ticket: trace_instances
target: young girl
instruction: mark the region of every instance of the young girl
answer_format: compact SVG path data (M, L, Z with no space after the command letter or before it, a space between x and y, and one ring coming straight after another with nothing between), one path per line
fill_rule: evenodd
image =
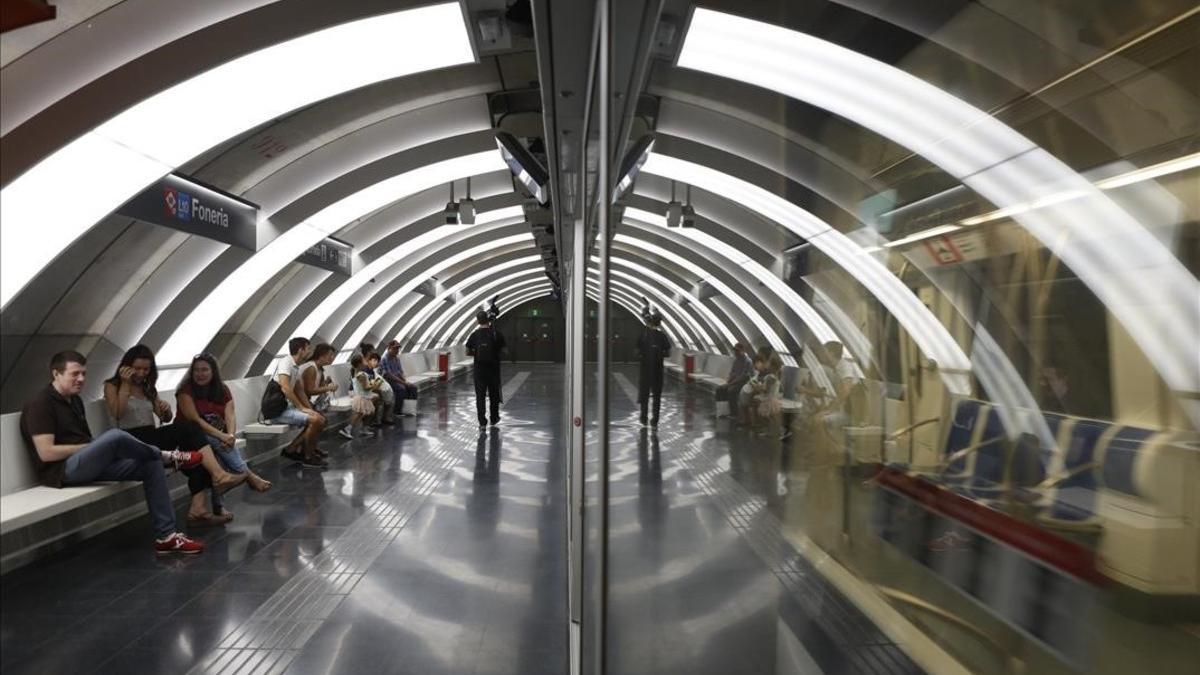
M748 426L752 425L756 406L755 397L761 389L762 379L764 375L764 368L765 358L757 354L752 361L752 376L742 388L739 394L738 410L741 424Z
M759 391L755 398L757 407L755 413L760 420L766 422L772 429L781 418L781 408L780 397L782 361L778 354L772 354L764 363L765 374Z
M354 430L359 430L360 435L371 435L370 431L363 429L362 421L364 417L374 414L375 410L365 360L361 354L354 354L350 360L352 371L352 390L351 407L352 415L350 424L339 431L341 435L349 439L354 439Z

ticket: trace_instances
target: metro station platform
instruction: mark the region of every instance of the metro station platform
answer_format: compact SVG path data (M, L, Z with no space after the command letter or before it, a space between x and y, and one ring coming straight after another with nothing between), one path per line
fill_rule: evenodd
M506 364L502 426L477 433L470 381L451 382L424 401L421 415L356 441L324 439L332 467L322 472L272 458L258 470L275 485L267 494L238 489L226 501L236 520L223 528L191 530L207 544L203 555L161 558L146 547L143 517L3 577L2 665L5 673L98 672L321 673L568 673L565 453L560 433L562 365ZM915 672L914 664L819 575L786 540L770 505L776 498L770 439L727 428L677 383L668 383L658 432L637 426L635 371L619 367L612 381L609 638L612 673L757 673L785 663L795 672Z

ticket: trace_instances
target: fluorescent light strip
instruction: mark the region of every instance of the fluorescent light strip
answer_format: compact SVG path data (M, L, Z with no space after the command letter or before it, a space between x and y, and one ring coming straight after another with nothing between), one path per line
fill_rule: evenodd
M764 337L772 348L781 353L787 352L787 348L782 340L770 325L758 312L721 280L710 275L697 265L666 249L623 233L617 233L614 241L642 250L649 255L665 259L690 272L701 280L710 284L744 314Z
M610 268L610 280L616 279L625 281L627 286L637 289L641 294L649 296L655 300L657 305L661 307L671 307L691 330L691 334L702 340L704 344L715 347L715 343L710 333L701 326L693 317L691 313L670 297L662 293L652 285L635 276L615 268ZM600 259L594 255L591 260L598 265ZM598 273L598 266L594 268Z
M225 63L175 85L135 105L42 160L0 191L0 306L6 306L30 280L81 235L147 185L206 150L259 125L313 103L373 83L475 60L460 4L452 2L406 10L346 23L267 47ZM57 209L49 218L46 207L61 201L65 189L71 196L71 208Z
M1195 349L1195 326L1200 323L1200 282L1149 232L1086 179L1000 121L909 73L826 41L778 26L700 8L695 10L678 61L680 66L750 83L831 111L906 147L951 174L1001 209L1015 209L1016 221L1062 259L1128 331L1168 385L1180 392L1200 392L1200 350ZM915 338L924 353L945 369L957 369L967 360L961 349L953 349L915 307L894 306L902 297L887 287L871 289ZM883 282L870 267L873 259L857 250L863 264L847 268L851 274L866 274L866 283L875 286ZM1192 420L1200 423L1200 401L1189 396L1184 403ZM838 241L838 264L848 264L855 250ZM966 382L947 382L952 391L960 391ZM1082 194L1068 203L1060 196L1077 192ZM1021 211L1022 206L1041 203L1050 206ZM808 231L805 238L828 234ZM716 191L737 202L738 196Z
M436 185L456 179L502 168L498 155L493 150L436 162L384 180L360 190L328 206L274 239L233 272L225 277L176 329L160 351L159 359L165 363L180 363L204 348L221 329L229 318L272 277L306 250L361 216Z
M767 287L797 314L819 342L843 341L812 307L781 279L735 247L707 234L691 228L676 228L678 236L686 238L706 249L720 255L748 272L760 283ZM641 220L649 224L665 227L665 218L641 209L627 208L626 219Z
M506 309L501 311L500 316L504 316L511 310L531 299L550 294L552 287L547 280L541 280L542 284L519 291L507 300ZM473 315L458 319L456 325L446 334L449 336L447 344L451 346L464 343L475 324Z
M689 299L689 306L699 312L708 324L716 329L730 346L738 341L733 333L724 322L720 319L697 298L687 290L654 270L620 256L615 251L611 259L616 264L631 269L649 279L654 280L672 292Z
M383 302L378 303L368 318L355 329L348 340L344 341L338 352L345 352L361 342L368 332L379 323L405 296L431 276L471 258L502 248L533 241L532 233L522 233L482 244L454 254L438 261L405 283ZM348 354L338 356L338 363L348 358Z
M540 255L531 255L502 262L470 276L443 292L427 303L398 331L397 336L409 336L415 334L425 322L431 313L444 307L443 302L454 299L457 295L467 293L474 285L490 278L503 271L523 266L527 269L514 271L507 275L500 276L495 282L499 282L535 272L541 260ZM441 317L435 318L415 342L419 345L424 345L429 341L432 331L451 313L444 313Z
M924 354L938 362L940 377L952 393L966 395L970 394L970 382L966 373L970 371L970 361L954 339L928 308L879 261L864 253L860 246L810 213L783 198L755 185L708 167L672 157L653 155L643 169L643 173L658 175L668 179L696 186L723 197L780 224L790 231L805 239L849 273L884 305L912 337Z
M763 285L768 287L799 316L801 320L821 343L837 339L837 335L817 312L794 291L783 282L736 248L707 235L697 232L678 235L689 238L694 243L724 257L734 264L742 267ZM629 208L625 214L625 222L632 225L639 226L638 220L644 218L648 221L657 221L661 223L660 228L665 226L665 218L640 209ZM796 365L791 356L785 356L785 365ZM864 357L854 350L854 353L869 362L872 355L867 353ZM851 345L859 346L860 342L848 340ZM803 339L796 339L802 343Z
M331 292L317 307L312 310L294 332L301 336L315 336L332 314L358 298L357 307L347 315L352 317L363 305L371 300L372 294L359 295L359 291L367 284L383 275L384 271L401 262L411 254L439 241L462 234L465 230L459 225L443 225L408 240L369 263ZM519 205L489 211L479 214L477 224L470 232L474 235L486 229L497 229L514 223L505 222L493 228L486 228L482 226L523 217L523 208ZM337 335L345 324L330 328L329 335ZM381 287L396 276L392 275L376 282ZM279 349L286 349L286 339Z
M475 312L483 308L478 304L474 304L469 311L456 315L453 320L447 322L445 329L440 335L430 346L434 348L441 346L458 344L462 341L456 337L461 333L468 332L475 324ZM511 302L518 304L524 301L521 299L532 293L544 293L549 291L550 287L549 283L545 278L539 279L534 278L513 286L506 297ZM505 311L501 311L500 316L504 315Z
M615 303L625 308L640 321L640 300L624 291L610 287L609 291L610 299ZM678 332L680 322L667 311L661 326L673 345L686 349L692 349L686 341L680 339ZM588 279L588 296L599 304L599 290L598 283L593 279Z
M424 316L414 318L409 324L411 331L399 331L397 337L416 333L428 319L429 323L414 344L425 348L435 340L446 323L454 320L458 311L467 311L474 314L478 303L484 302L486 294L494 295L496 290L504 284L518 285L518 280L526 284L535 282L544 276L540 256L531 256L509 262L513 264L495 266L480 272L465 280L452 289L427 304L423 309ZM429 314L448 299L455 299L456 295L462 297L454 301L454 308L430 319ZM498 276L499 272L524 265L524 269L520 269ZM499 292L507 292L508 288L499 288Z
M883 244L883 248L889 248L903 246L934 237L958 231L962 228L957 225L942 225L909 235L900 239L887 242Z

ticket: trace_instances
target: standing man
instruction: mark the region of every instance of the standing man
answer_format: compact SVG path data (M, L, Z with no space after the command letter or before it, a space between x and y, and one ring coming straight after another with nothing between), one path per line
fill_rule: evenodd
M418 391L416 386L407 383L399 355L401 343L396 340L388 342L385 355L380 359L378 371L390 385L395 395L397 402L396 407L402 415L411 415L415 413L404 413L403 408L403 401L407 399L416 400Z
M754 373L752 361L747 353L746 345L739 342L734 347L734 361L731 367L725 383L716 389L716 400L728 402L729 408L729 415L734 418L738 418L737 409L737 404L742 387L747 383Z
M647 423L647 409L650 397L653 396L653 413L650 419L650 425L658 427L664 372L663 360L671 355L671 346L669 340L661 328L661 314L655 311L649 314L646 327L640 337L637 345L640 361L639 393L640 413L640 422L644 427Z
M93 439L79 394L86 379L86 358L74 350L54 354L50 363L52 381L24 405L20 420L21 431L42 485L55 488L104 481L141 481L155 534L155 551L160 554L174 553L195 554L203 551L203 543L189 538L176 530L175 512L164 472L164 462L183 468L191 468L200 464L201 452L164 451L137 439L124 430L111 429Z
M495 427L499 422L499 406L501 402L500 365L501 353L507 347L503 335L492 326L492 317L490 313L480 310L476 316L478 327L469 337L466 343L467 353L474 357L473 372L476 396L477 416L481 429L486 426L488 420L485 416L485 393L490 399L490 424Z

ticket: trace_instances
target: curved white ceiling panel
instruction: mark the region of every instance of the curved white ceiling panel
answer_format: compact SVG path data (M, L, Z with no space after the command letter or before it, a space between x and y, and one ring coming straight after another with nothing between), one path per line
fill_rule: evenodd
M344 340L339 352L343 351L352 345L357 345L370 330L382 322L389 313L393 313L396 306L405 296L431 275L435 275L445 269L476 256L505 247L534 242L531 232L522 234L505 237L461 251L439 260L423 270L422 274L411 279L390 296L376 303L376 309L353 331L348 339ZM343 359L339 355L339 361Z
M642 168L643 172L655 174L697 186L736 202L777 222L807 240L850 274L884 305L914 338L924 354L938 363L940 377L951 392L962 395L970 394L970 361L961 348L935 316L886 267L843 234L788 200L760 187L712 168L677 158L653 154Z
M392 202L400 200L416 192L463 177L494 170L502 161L497 151L487 151L436 162L387 179L362 189L328 206L282 234L256 253L208 295L179 326L160 350L159 360L166 364L181 363L203 347L221 328L232 313L239 307L272 276L307 249L354 220Z
M1013 218L1066 263L1131 334L1167 384L1177 391L1200 392L1200 350L1196 350L1194 328L1200 321L1200 284L1168 249L1088 180L1000 121L943 90L891 66L826 41L778 26L704 9L695 10L678 62L679 66L750 83L829 110L909 148L954 176L1001 209L1014 208ZM923 346L930 357L953 356L952 350L935 342ZM916 339L929 341L934 335L921 326L905 327ZM902 323L920 318L912 312L888 305ZM866 273L864 284L880 281L868 264L848 271ZM840 245L831 248L850 263L855 252ZM1200 401L1191 405L1191 416L1200 418ZM881 301L898 300L897 296L879 295ZM966 358L942 362L957 364Z
M54 153L8 184L0 194L0 306L6 305L32 277L80 235L147 184L205 150L251 128L303 106L372 83L415 73L475 61L459 2L410 9L346 23L283 42L220 65L146 99ZM45 207L56 200L66 185L72 192L72 208L57 213L51 226L45 226ZM216 94L237 105L207 105Z
M298 335L310 336L318 333L335 311L353 306L353 310L344 314L348 318L354 315L362 306L372 301L372 297L359 293L366 284L374 281L389 268L403 261L407 256L432 244L463 233L462 226L449 225L436 228L404 242L403 247L397 247L370 262L346 280L323 300L307 317L294 332ZM520 221L524 217L522 208L518 205L480 213L477 219L477 228L490 223L497 228ZM327 335L338 335L345 323L328 328ZM386 283L390 278L381 282Z

